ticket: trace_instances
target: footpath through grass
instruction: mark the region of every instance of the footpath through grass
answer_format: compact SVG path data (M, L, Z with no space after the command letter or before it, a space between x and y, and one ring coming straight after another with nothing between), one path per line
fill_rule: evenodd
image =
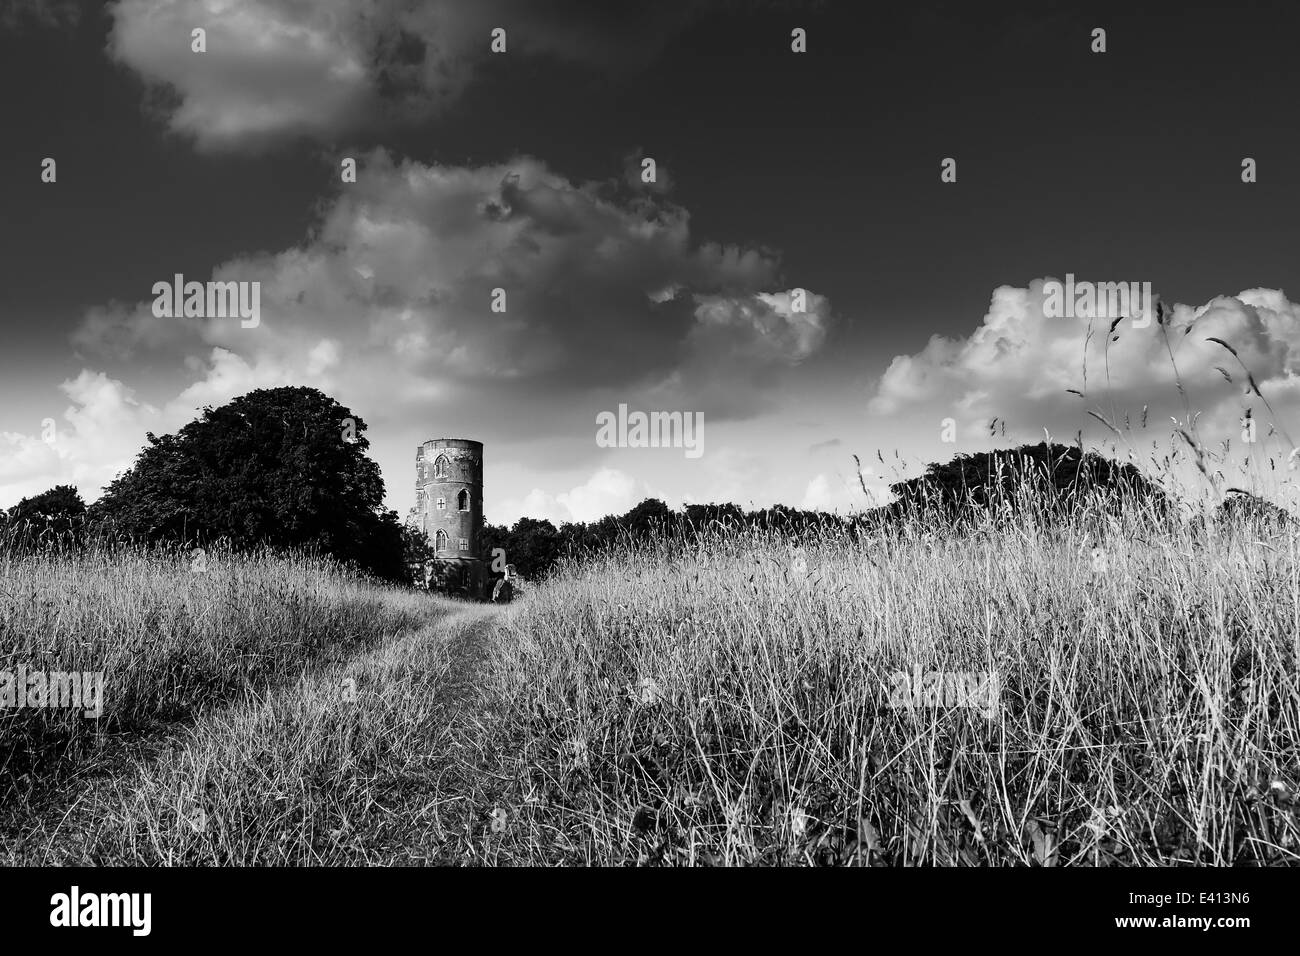
M264 860L255 826L259 816L310 792L312 776L332 776L321 750L325 734L348 731L340 740L352 748L383 747L364 739L372 716L363 688L374 668L405 646L435 655L450 628L439 624L465 606L412 591L376 585L325 560L298 555L208 553L202 563L176 552L98 548L70 554L0 554L0 673L96 672L103 675L102 718L86 719L81 708L7 707L0 711L0 863L59 862L129 863L193 857L197 850L175 850L158 823L179 812L202 832L205 815L228 821L229 834L243 826L230 813L251 825L249 846L212 846L205 859ZM188 772L185 752L210 769L224 748L256 756L261 776L236 783L194 778L184 798L168 795L161 780ZM332 716L315 710L330 701L350 705ZM142 769L162 774L155 782L140 776ZM284 739L259 739L283 727ZM294 788L289 780L300 772L305 781ZM310 860L310 845L297 858Z
M45 814L10 850L8 863L120 865L390 865L456 861L478 814L464 801L452 728L465 720L475 698L474 681L495 609L462 605L431 625L403 634L346 662L318 669L300 679L206 714L170 737L149 756L88 780L57 814Z

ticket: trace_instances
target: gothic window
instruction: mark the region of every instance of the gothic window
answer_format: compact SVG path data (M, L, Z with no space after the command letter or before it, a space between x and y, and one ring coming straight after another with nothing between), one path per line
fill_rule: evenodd
M468 539L463 537L458 539L458 546L460 551L464 551L468 550Z
M440 529L436 532L435 539L435 552L440 553L446 551L448 544L448 537L446 532Z
M470 508L470 496L468 491L462 489L457 496L458 508L461 511L468 511Z
M434 478L446 478L448 471L448 460L445 455L440 455L436 460L434 464Z

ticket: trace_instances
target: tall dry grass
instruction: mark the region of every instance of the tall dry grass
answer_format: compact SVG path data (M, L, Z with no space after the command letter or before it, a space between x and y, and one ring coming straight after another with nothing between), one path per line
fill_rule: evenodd
M1135 502L1123 510L1093 497L1064 521L1047 522L1031 500L958 526L923 511L858 536L832 529L797 548L771 534L717 530L689 548L662 541L568 567L511 614L490 669L489 696L501 713L498 776L519 781L480 799L508 806L510 826L485 839L499 858L515 862L780 863L1063 865L1271 864L1300 862L1300 687L1298 683L1300 566L1296 533L1265 523L1188 521ZM890 707L892 675L919 672L996 674L1001 697L991 716L952 697L936 706Z
M482 640L481 628L493 609L431 598L436 624L407 632L338 663L203 714L151 757L87 782L59 813L42 815L0 851L0 863L153 865L389 865L455 861L462 857L471 786L460 780L451 728L474 688L464 644Z
M1052 516L1025 492L963 522L925 509L852 532L834 525L796 541L765 530L713 527L690 539L659 539L571 563L504 613L375 586L308 557L209 556L208 572L192 572L186 555L115 553L14 559L0 567L5 634L23 635L21 653L49 668L105 669L119 735L156 740L113 766L96 761L84 720L49 713L4 716L10 760L24 748L40 757L25 779L69 784L48 808L11 782L0 824L3 863L226 864L464 863L978 865L1293 864L1300 862L1300 681L1298 530L1247 510L1222 521L1190 520L1114 493L1079 497L1068 516ZM897 673L996 674L997 706L956 698L890 701ZM39 743L53 729L63 733L59 749Z
M43 708L0 708L0 778L7 797L28 795L51 777L69 771L111 739L190 719L205 708L289 680L318 662L345 658L403 629L428 624L429 606L419 595L375 584L327 560L303 554L206 552L202 560L174 549L142 550L101 542L85 550L0 548L0 670L103 672L103 717L89 720L78 710Z

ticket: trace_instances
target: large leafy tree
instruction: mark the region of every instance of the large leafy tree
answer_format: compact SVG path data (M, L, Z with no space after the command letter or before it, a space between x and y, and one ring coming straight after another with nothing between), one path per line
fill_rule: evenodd
M373 572L396 579L402 576L402 532L396 514L383 509L384 484L377 464L366 456L365 421L320 391L305 386L255 390L219 408L204 407L201 416L172 435L152 435L131 468L115 480L90 510L93 518L137 538L201 544L224 539L239 549L260 544L290 547L313 547L342 560L352 560Z
M1114 462L1094 452L1083 452L1079 447L1044 443L956 457L946 463L931 464L922 476L890 485L899 498L899 508L926 502L954 512L975 511L1006 505L1015 508L1031 503L1045 513L1064 510L1087 498L1119 507L1137 502L1163 508L1169 503L1163 491L1131 464Z

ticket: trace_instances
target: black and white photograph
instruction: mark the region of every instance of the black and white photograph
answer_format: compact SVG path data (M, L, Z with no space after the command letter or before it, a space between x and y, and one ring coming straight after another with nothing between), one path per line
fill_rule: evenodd
M1300 7L1284 2L1135 3L805 0L0 0L0 921L66 943L333 939L329 897L466 921L525 925L524 907L658 910L735 897L711 922L757 929L781 909L873 911L942 939L991 907L1080 940L1200 934L1228 947L1284 937L1300 847ZM367 926L370 942L399 942L402 919ZM806 869L856 870L797 888Z

